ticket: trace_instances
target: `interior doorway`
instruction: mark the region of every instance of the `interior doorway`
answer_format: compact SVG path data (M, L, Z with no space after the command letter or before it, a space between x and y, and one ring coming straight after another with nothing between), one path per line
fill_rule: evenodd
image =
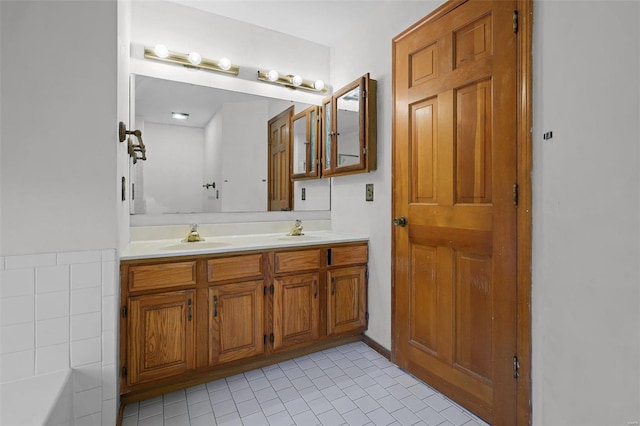
M269 120L268 125L269 136L268 141L269 146L268 185L269 190L268 199L268 211L288 211L293 209L293 186L291 178L292 174L291 159L291 142L292 132L291 132L294 107L292 106Z

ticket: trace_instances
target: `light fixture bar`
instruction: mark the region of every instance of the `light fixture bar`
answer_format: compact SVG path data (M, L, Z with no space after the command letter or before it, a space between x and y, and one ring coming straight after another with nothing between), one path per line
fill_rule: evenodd
M202 58L199 64L195 65L189 60L189 55L170 51L168 51L168 55L164 58L159 56L154 52L154 48L145 47L144 54L145 58L182 65L186 67L197 69L201 69L235 75L239 75L239 66L231 64L229 69L225 69L220 66L219 62L204 58Z
M258 70L258 80L266 82L271 83L279 84L293 89L298 89L298 88L316 92L324 93L327 92L327 88L325 84L319 80L315 82L309 80L301 79L301 83L297 85L294 84L294 80L300 80L300 78L296 76L292 75L283 75L276 73L278 78L274 80L269 77L270 72ZM321 88L316 88L318 82L321 82Z

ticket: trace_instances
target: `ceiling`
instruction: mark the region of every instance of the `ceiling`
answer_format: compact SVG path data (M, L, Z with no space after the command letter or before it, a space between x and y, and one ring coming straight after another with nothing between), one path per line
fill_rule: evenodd
M372 23L384 23L387 16L400 8L419 10L426 9L427 0L384 0L380 1L362 0L288 0L283 1L263 0L169 0L174 2L283 33L330 47L345 39L349 34L359 29L370 30ZM417 19L423 15L417 15Z

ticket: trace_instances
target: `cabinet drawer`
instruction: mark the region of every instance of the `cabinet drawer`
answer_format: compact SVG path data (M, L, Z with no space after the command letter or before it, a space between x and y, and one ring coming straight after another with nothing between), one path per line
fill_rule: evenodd
M263 267L262 254L247 255L213 259L207 260L207 279L210 283L242 278L262 277L263 273Z
M305 270L319 269L319 254L320 252L317 248L312 250L299 250L287 252L275 252L274 273L280 273L295 272Z
M351 246L347 246L331 248L331 252L329 262L329 266L336 266L367 263L368 259L368 246L364 243L363 245Z
M177 262L161 264L134 266L130 266L128 274L128 283L129 291L135 291L175 287L181 287L194 286L196 283L196 261L189 261L187 262Z

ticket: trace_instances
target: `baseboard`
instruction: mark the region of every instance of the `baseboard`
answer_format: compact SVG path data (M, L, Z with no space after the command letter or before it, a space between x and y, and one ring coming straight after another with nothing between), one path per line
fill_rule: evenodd
M362 334L362 341L367 345L387 359L390 360L391 358L391 352L380 344L364 334Z

